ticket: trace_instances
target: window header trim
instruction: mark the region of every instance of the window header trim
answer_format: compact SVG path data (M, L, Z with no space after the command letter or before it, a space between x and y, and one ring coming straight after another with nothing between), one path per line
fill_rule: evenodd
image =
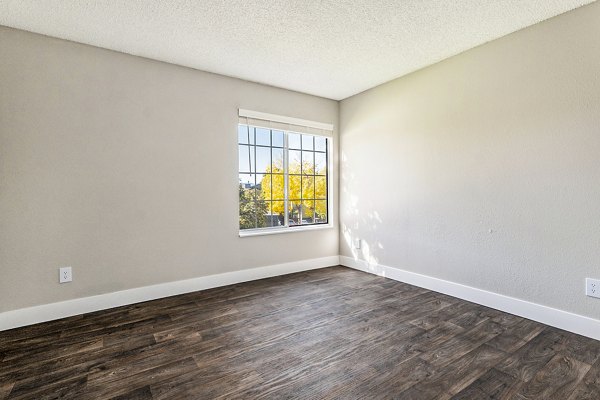
M239 108L239 112L240 122L243 122L242 118L260 120L268 123L272 122L293 125L300 127L313 128L332 132L334 127L333 124L314 121L291 117L284 116L261 112L243 109ZM288 129L294 131L293 126Z

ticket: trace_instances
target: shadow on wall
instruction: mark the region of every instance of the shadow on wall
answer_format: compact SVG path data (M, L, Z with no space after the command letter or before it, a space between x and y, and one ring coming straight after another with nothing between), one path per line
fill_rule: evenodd
M341 189L343 201L341 208L341 232L343 236L343 240L350 252L354 260L363 268L370 272L385 277L385 273L379 265L379 259L378 255L384 250L384 245L378 238L378 229L383 223L381 216L376 210L373 210L373 204L365 204L354 193L353 189L360 186L361 182L348 163L348 158L346 152L341 152ZM357 240L360 240L360 248L356 247Z

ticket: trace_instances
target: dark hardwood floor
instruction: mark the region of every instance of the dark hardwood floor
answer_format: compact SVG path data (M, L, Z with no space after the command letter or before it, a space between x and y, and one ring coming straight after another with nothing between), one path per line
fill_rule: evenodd
M7 331L0 332L0 399L236 399L388 399L600 399L600 342L589 339L508 314L398 282L341 267L333 267L225 287L142 303Z

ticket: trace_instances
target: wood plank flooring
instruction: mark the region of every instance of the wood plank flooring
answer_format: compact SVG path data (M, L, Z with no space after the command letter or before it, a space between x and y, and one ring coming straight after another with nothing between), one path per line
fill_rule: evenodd
M416 287L341 267L333 267L209 290L102 311L8 331L0 332L0 399L389 399L600 399L600 342L589 339L508 314Z

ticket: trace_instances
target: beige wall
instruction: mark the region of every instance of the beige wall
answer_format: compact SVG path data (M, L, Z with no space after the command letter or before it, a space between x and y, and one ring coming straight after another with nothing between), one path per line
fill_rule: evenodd
M0 26L0 312L29 306L200 276L338 254L338 229L245 238L238 238L237 203L237 107L337 124L338 102L332 101L24 32ZM74 282L66 285L57 284L59 265L74 267Z
M0 27L0 305L2 311L223 272L338 254L353 256L347 238L361 238L365 243L357 255L361 258L594 317L600 319L600 301L583 296L584 277L600 277L600 26L600 3L594 3L343 101L340 107L341 139L341 233L336 229L247 238L237 236L237 156L235 128L238 107L338 124L337 102ZM73 265L75 281L67 286L56 283L58 266Z
M420 71L342 101L340 111L341 153L341 254L353 256L346 238L363 238L366 245L358 254L364 259L594 317L600 319L600 300L584 296L584 277L600 277L600 3L595 3L487 44Z

